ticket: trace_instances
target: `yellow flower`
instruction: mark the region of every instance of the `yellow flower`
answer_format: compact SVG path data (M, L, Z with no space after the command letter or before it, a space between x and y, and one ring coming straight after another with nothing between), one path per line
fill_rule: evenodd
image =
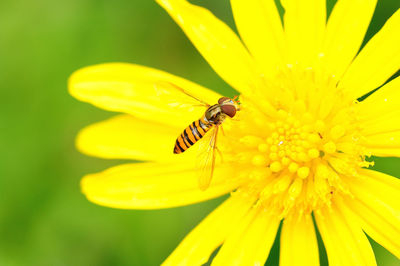
M169 82L210 103L215 103L220 95L188 81L160 71L136 65L119 63L97 65L82 69L73 74L69 82L70 93L78 99L108 110L126 113L85 128L78 136L77 145L82 152L99 157L141 160L150 162L119 165L100 173L85 176L82 181L82 190L90 201L106 206L130 209L153 209L180 206L202 201L232 192L230 197L194 229L165 261L165 265L202 265L217 247L221 246L212 265L264 265L282 219L280 265L320 265L313 215L326 249L330 265L376 265L374 255L365 233L400 258L400 179L365 168L373 164L365 159L371 155L400 157L400 77L383 85L400 67L400 11L396 12L357 55L375 8L376 0L339 0L326 23L325 0L281 0L285 13L282 24L273 0L231 0L234 18L244 45L231 29L205 9L181 0L158 0L182 29L215 71L229 84L241 93L242 106L237 119L229 119L223 123L224 134L219 137L218 147L223 155L223 162L218 160L210 187L202 192L198 187L194 152L189 151L179 155L172 154L175 139L187 125L204 113L205 109L188 104L188 97L171 87L159 85ZM380 89L362 101L356 100L382 85Z

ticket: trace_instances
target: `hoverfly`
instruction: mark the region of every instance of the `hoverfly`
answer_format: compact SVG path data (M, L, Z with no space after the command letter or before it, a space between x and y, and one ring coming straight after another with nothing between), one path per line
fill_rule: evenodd
M217 104L211 105L186 92L181 88L173 84L169 84L182 92L196 100L201 105L207 108L205 112L201 118L193 122L183 130L176 140L173 151L176 155L184 152L195 144L201 140L206 142L201 151L203 159L200 164L199 188L203 190L207 189L211 181L214 171L216 157L217 143L217 138L220 127L227 117L233 118L239 109L239 102L236 97L232 99L227 97L222 97L219 99ZM207 133L209 138L203 138Z

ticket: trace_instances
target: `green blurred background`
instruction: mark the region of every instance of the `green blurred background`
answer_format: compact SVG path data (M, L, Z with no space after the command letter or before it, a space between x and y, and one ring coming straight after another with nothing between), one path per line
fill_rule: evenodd
M136 211L109 209L89 203L80 192L79 181L84 174L99 171L121 162L86 157L75 150L74 139L80 128L113 115L72 98L67 92L67 79L72 72L84 66L98 63L115 61L132 62L162 69L187 78L227 95L234 95L233 91L217 77L175 24L154 1L134 0L63 0L59 1L41 0L32 1L4 0L0 2L0 84L1 88L0 125L0 265L158 265L196 224L223 199L217 199L209 202L186 207L154 211ZM366 39L370 38L400 5L400 0L380 0ZM200 0L195 2L205 6L233 27L233 22L228 0ZM377 169L400 177L399 159L382 159L376 158ZM372 241L376 254L378 265L399 265L399 261L387 251ZM268 261L269 265L277 265L279 248L277 239ZM327 265L325 252L321 246L321 265ZM330 9L335 1L328 1Z

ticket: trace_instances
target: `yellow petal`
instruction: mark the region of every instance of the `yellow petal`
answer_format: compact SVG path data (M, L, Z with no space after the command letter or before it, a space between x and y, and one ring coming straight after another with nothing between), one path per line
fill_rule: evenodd
M375 92L366 99L357 105L358 112L362 114L360 118L359 125L361 129L361 134L365 137L364 144L372 154L380 156L400 156L400 84L400 76L391 81Z
M379 201L371 204L371 202L367 203L361 201L357 199L352 199L347 201L347 206L351 211L353 215L359 222L363 230L373 239L389 251L400 259L400 241L399 243L400 235L399 226L400 220L398 216L388 215L386 210L382 209L382 207ZM350 213L346 214L350 216Z
M110 63L92 66L81 69L75 72L69 79L69 90L71 94L78 99L108 110L127 113L143 119L176 125L185 127L195 119L200 117L205 111L204 106L199 106L199 102L169 83L174 84L184 89L184 91L208 103L215 104L220 96L216 93L186 80L161 71L133 64L117 63Z
M319 266L319 261L318 246L314 226L311 215L305 215L300 217L289 217L285 219L283 223L281 235L280 258L279 266L303 265L312 266Z
M339 209L333 204L331 208L326 207L315 212L316 221L327 252L329 265L333 266L342 265L353 265L376 266L376 263L373 251L367 238L358 223L350 217L343 215L343 211Z
M207 190L203 191L198 188L197 172L189 163L176 162L174 163L142 163L126 164L113 167L102 172L85 176L82 180L81 187L83 192L89 200L97 204L114 208L129 209L153 209L166 208L186 205L214 198L227 193L235 189L238 185L237 180L235 181L232 169L229 164L217 165L210 186Z
M370 116L370 118L366 121L362 121L359 126L362 127L361 132L362 135L368 137L389 133L395 132L400 130L399 118L400 109L398 110L394 110L390 112L384 113L379 117L377 116L378 114Z
M231 0L231 4L234 17L238 30L245 44L259 65L263 67L265 75L270 75L277 70L278 66L283 64L285 61L285 41L281 22L279 14L273 0L251 0L247 1L237 0Z
M377 134L366 137L363 144L372 155L384 157L400 157L400 129L396 129L399 131ZM390 122L394 123L398 123L398 119Z
M149 161L169 161L178 159L173 153L173 149L176 139L183 129L183 128L172 127L168 125L141 119L128 115L119 115L110 119L97 123L91 125L83 129L79 134L77 138L77 147L83 153L94 156L105 158L129 159Z
M329 18L327 25L326 34L323 46L324 61L328 71L339 79L348 67L360 48L369 24L373 15L377 0L339 0L335 6Z
M349 178L350 189L355 198L350 198L342 203L352 211L349 215L353 215L358 221L367 234L395 255L400 258L400 232L399 228L400 222L400 180L394 177L379 172L363 169L359 178Z
M179 25L198 50L215 71L219 75L229 84L237 90L243 93L251 89L257 80L257 75L255 71L254 62L241 42L234 32L224 23L218 19L210 12L206 9L181 0L156 0L171 16Z
M387 203L393 206L398 211L400 211L400 179L391 176L380 172L367 169L359 169L359 177L347 178L346 180L351 187L351 191L360 199L367 199L367 197L378 198L382 201Z
M238 223L249 210L252 205L253 201L240 195L235 194L228 199L220 206L203 220L197 227L190 232L163 264L165 266L169 265L173 266L178 265L202 265L207 262L212 253L225 239L230 232L235 229Z
M400 26L400 10L397 10L382 28L366 45L359 54L346 72L342 80L339 85L345 89L355 98L360 97L383 84L390 77L399 70L400 64L400 34L399 30Z
M213 261L212 266L236 265L263 265L267 259L276 235L280 221L278 218L262 208L258 208L254 207L251 211L241 222L228 237Z
M283 0L282 4L285 10L284 19L284 26L287 43L289 49L289 53L293 63L298 62L306 66L310 66L317 57L320 52L325 29L326 19L326 0Z
M400 101L400 77L397 77L386 84L381 88L380 88L358 104L357 107L367 121L373 121L373 124L384 115L390 113L394 112L399 111Z

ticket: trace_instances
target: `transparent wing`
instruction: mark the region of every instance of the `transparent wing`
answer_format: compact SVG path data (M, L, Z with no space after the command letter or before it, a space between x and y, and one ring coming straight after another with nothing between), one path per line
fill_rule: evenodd
M217 153L217 139L219 130L219 126L216 126L208 132L199 143L199 148L198 152L197 165L199 176L199 187L201 190L205 190L209 187L214 171Z
M170 82L164 81L160 81L155 83L154 84L155 96L171 107L178 108L184 108L186 109L192 107L190 106L197 107L195 106L209 107L210 105L206 101L202 99L198 96L188 92L182 88L175 84Z

